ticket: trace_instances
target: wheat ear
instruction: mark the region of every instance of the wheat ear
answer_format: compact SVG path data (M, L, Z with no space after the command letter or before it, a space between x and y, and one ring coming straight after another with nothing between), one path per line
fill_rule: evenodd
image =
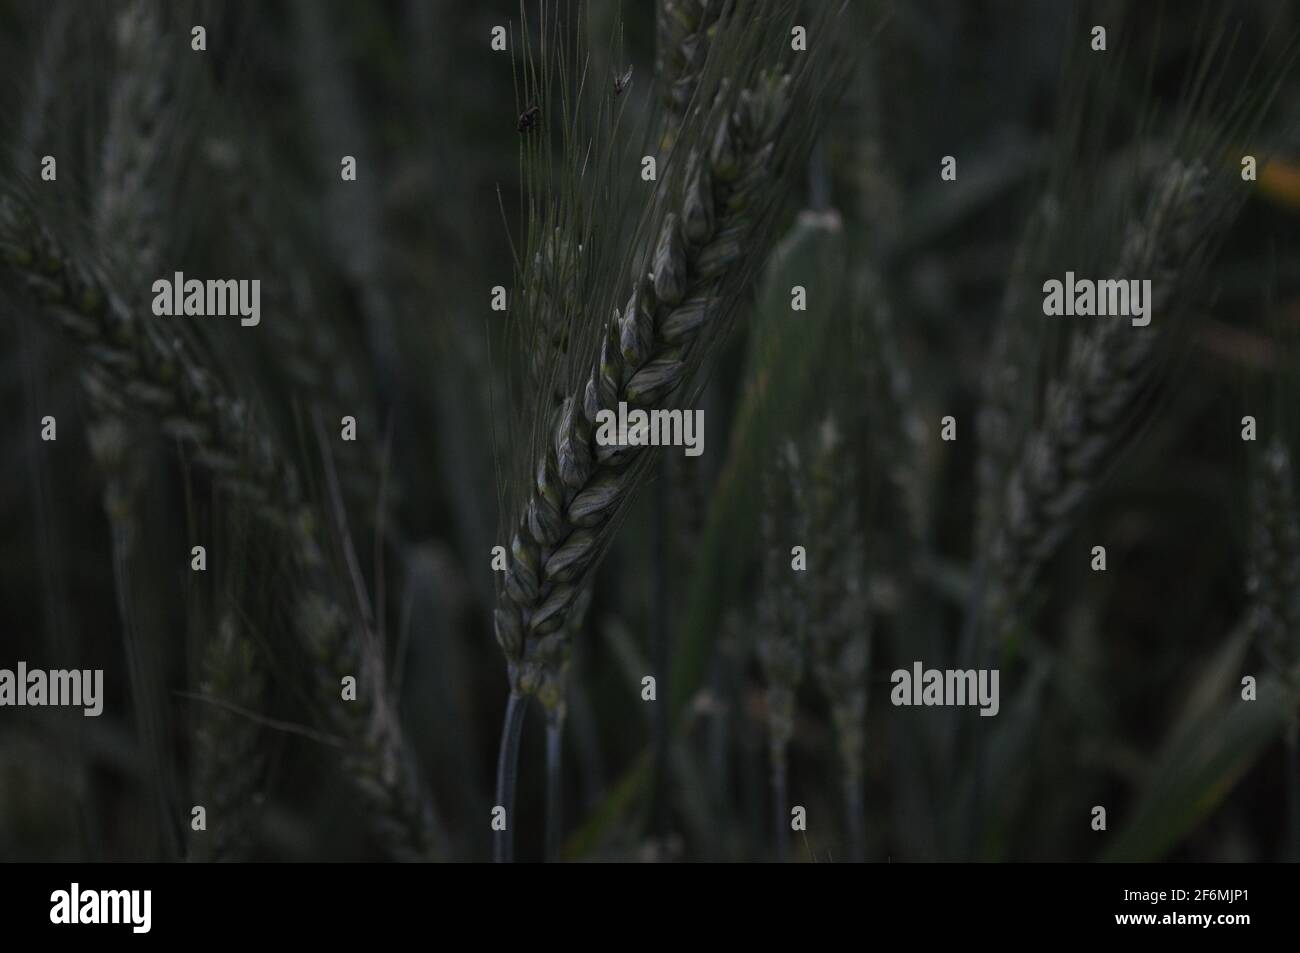
M266 673L253 643L241 630L233 612L224 614L204 654L201 694L213 702L201 708L194 734L195 741L193 790L197 802L204 804L213 823L210 832L192 840L191 859L206 861L237 861L245 858L254 832L266 762L259 724L239 711L256 711L262 705L266 684Z
M1273 439L1251 472L1251 525L1247 581L1251 629L1265 659L1292 695L1284 735L1288 838L1287 857L1292 860L1300 859L1300 714L1296 713L1300 694L1300 515L1297 511L1293 468L1289 451L1280 439Z
M788 747L795 729L796 694L806 669L809 599L801 576L791 566L789 556L793 545L805 545L811 531L806 522L806 506L799 477L799 453L794 443L787 441L777 454L776 461L765 479L765 505L760 518L760 533L763 545L762 591L757 608L758 653L767 685L768 732L776 857L783 862L789 857Z
M881 275L868 265L862 272L860 293L867 302L867 320L855 334L870 335L870 347L863 341L862 350L867 352L866 383L870 397L867 412L873 437L876 464L884 470L895 498L903 511L906 540L913 549L920 549L929 541L931 516L927 496L927 475L924 471L926 430L905 356L900 346L898 325L889 290Z
M865 810L863 792L866 711L868 700L867 672L871 650L872 630L866 588L866 557L860 513L855 497L855 472L834 414L827 416L813 436L806 477L805 500L810 580L809 644L814 676L829 704L843 776L846 824L852 861L865 860Z
M163 41L158 4L145 0L133 0L115 20L116 77L109 105L107 127L102 160L102 182L97 197L95 224L98 234L112 237L111 246L130 256L124 263L132 275L153 276L159 257L158 238L167 232L160 226L162 211L159 199L158 170L167 153L168 120L174 92L170 85L173 68L170 44Z
M1016 330L1033 290L1030 286L1034 256L1039 253L1046 238L1058 224L1059 215L1055 201L1049 195L1037 204L1016 245L988 356L985 361L981 384L981 399L977 417L978 453L976 465L977 488L975 553L985 553L997 531L1007 476L1015 465L1020 433L1016 426L1019 413L1018 398L1023 396L1027 377L1032 371L1021 358Z
M131 406L159 418L167 431L189 446L193 458L228 493L247 502L262 526L283 538L295 586L295 630L314 661L315 688L329 726L347 742L346 770L367 797L389 850L403 858L429 855L433 836L432 814L421 796L383 675L383 661L374 653L364 653L343 607L338 604L317 537L319 525L314 508L304 499L297 474L269 438L255 426L244 403L230 396L216 377L156 324L137 322L94 268L84 266L12 196L0 197L0 259L17 275L51 321L83 346L94 363L90 372L108 382L103 392L117 395L120 410ZM360 689L356 706L339 705L339 678L346 673L356 675Z
M1300 513L1297 509L1293 465L1287 446L1275 437L1252 469L1250 480L1250 504L1251 520L1246 584L1252 633L1265 659L1291 695L1284 732L1288 838L1287 859L1300 860Z
M168 79L172 66L167 44L162 42L158 5L144 0L133 0L113 19L114 71L92 220L100 247L114 250L122 273L131 276L133 286L144 287L155 273L161 238L168 234L161 211L161 176L168 153L162 146L175 98ZM165 712L167 700L159 673L159 634L141 625L136 596L135 555L139 526L137 504L147 481L145 456L140 453L140 426L112 410L113 402L102 376L82 375L91 417L87 429L91 454L103 479L102 504L110 526L115 591L137 729L158 789L156 796L172 855L182 853Z
M694 154L687 166L682 193L659 214L656 246L642 266L628 305L604 325L599 353L584 387L566 399L556 415L527 500L512 537L510 562L494 614L495 635L506 657L512 696L532 695L562 655L564 620L609 537L614 519L643 474L647 456L641 446L601 446L596 443L597 416L603 409L616 414L619 402L638 408L660 407L703 364L708 341L727 312L723 283L747 248L773 194L770 180L775 143L789 115L789 75L764 77L736 97L734 108L717 111L707 152ZM497 859L509 858L508 834L497 837ZM513 795L503 783L497 802L509 810ZM502 766L515 760L503 751ZM502 741L518 737L507 729Z
M665 115L662 143L665 148L670 148L698 90L708 57L711 36L718 24L734 5L733 0L661 0L657 7L657 50L656 69L659 76Z
M708 156L695 156L679 206L662 214L657 245L625 309L606 324L599 358L582 390L566 398L535 476L535 483L512 538L510 563L494 617L496 634L509 663L512 688L521 695L535 693L549 659L564 637L556 637L588 571L593 567L606 534L602 532L635 485L645 447L601 446L594 441L599 411L616 412L619 401L644 409L661 405L695 371L702 356L693 346L720 309L719 291L728 270L745 251L756 208L764 202L753 193L768 191L773 142L787 114L789 78L770 79L741 95L739 107L720 121Z
M1297 509L1291 456L1284 444L1275 438L1267 447L1251 474L1251 529L1247 585L1254 635L1271 667L1290 684L1300 679L1300 595L1300 513Z
M1120 318L1098 318L1086 332L1073 337L1062 372L1047 385L1044 422L1029 432L1008 478L999 526L992 539L989 607L996 624L1004 626L1038 571L1072 526L1074 517L1122 440L1126 412L1152 378L1154 349L1161 322L1178 289L1179 280L1198 251L1206 230L1205 185L1208 173L1202 164L1176 164L1159 182L1144 218L1130 230L1115 270L1115 277L1152 276L1151 313L1161 316L1145 327L1132 327Z

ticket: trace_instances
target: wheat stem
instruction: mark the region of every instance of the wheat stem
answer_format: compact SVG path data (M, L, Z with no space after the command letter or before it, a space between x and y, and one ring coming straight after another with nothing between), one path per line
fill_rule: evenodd
M560 860L560 851L563 834L562 760L564 714L560 713L547 719L546 736L547 781L546 790L546 831L545 858L549 863Z
M654 516L650 528L652 613L650 619L650 663L655 674L657 692L671 698L672 647L666 528L670 521L667 469L662 457L659 463L659 477L654 488ZM670 798L670 723L668 706L655 704L651 716L651 730L654 755L654 778L651 813L653 834L662 839L668 838L671 811Z
M514 814L517 782L518 760L528 700L527 696L512 691L508 699L504 718L498 763L496 798L496 806L505 808L506 829L496 831L494 837L494 860L498 863L509 863L513 861L513 832L516 822Z

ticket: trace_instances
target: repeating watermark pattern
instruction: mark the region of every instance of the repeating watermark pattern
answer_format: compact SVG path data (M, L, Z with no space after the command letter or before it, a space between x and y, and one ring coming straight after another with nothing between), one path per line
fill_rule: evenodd
M1067 270L1064 281L1051 278L1041 286L1044 294L1043 311L1046 316L1131 316L1133 326L1144 327L1150 323L1152 294L1150 279L1105 279L1095 281L1091 279L1076 279L1074 272Z
M173 279L161 278L153 282L152 289L155 296L152 307L155 316L217 316L240 315L241 325L247 327L260 324L260 279L210 279L206 281L185 278L183 272L176 272Z
M610 409L602 409L596 413L597 430L594 438L600 446L682 446L687 457L698 457L704 452L704 423L703 410L659 409L648 411L640 409L629 410L626 401L619 401L617 413Z
M18 661L16 670L0 669L0 706L25 707L82 707L84 715L90 717L100 716L103 708L103 670L54 670L28 669L26 661Z
M979 706L981 717L996 716L1000 710L999 691L999 669L942 670L938 669L925 669L921 661L915 661L911 670L897 669L891 675L891 703L896 706Z
M57 890L51 893L50 923L62 925L104 925L123 924L130 925L135 934L149 933L151 926L151 890L82 890L78 882L72 882L69 890Z

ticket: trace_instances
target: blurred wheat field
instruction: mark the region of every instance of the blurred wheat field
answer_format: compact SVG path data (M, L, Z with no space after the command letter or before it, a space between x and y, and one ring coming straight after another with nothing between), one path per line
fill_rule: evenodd
M183 3L0 0L0 296L5 414L0 604L0 859L51 861L1272 861L1300 859L1300 520L1296 508L1296 376L1300 319L1300 6L1251 0L1220 4L751 0ZM1150 320L1049 311L1047 289L1066 277L1143 283ZM26 672L102 672L101 713L33 693ZM606 437L602 424L634 410L663 425L668 447ZM920 686L929 669L971 692L930 702Z

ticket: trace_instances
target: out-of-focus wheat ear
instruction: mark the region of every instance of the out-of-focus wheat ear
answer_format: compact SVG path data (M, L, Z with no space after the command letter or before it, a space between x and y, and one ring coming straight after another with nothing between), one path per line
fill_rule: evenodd
M68 45L70 21L73 15L70 7L55 4L44 16L39 47L36 54L32 80L24 102L23 112L12 157L5 157L19 168L27 168L34 157L53 150L53 118L60 101L56 94L60 88L60 77Z
M367 384L369 376L364 360L348 353L314 289L314 276L308 273L291 242L293 231L275 217L274 179L251 151L228 137L209 141L204 155L221 176L231 211L242 221L247 263L269 277L262 282L262 309L271 318L263 326L273 343L273 360L296 398L319 410L331 422L351 415L356 421L355 440L334 442L333 448L339 479L348 502L368 527L376 520L376 507L385 507L377 516L388 530L395 525L387 509L393 505L393 488L385 482L382 470L383 453L379 437L381 426L378 408Z
M175 779L170 710L171 699L165 675L170 639L164 638L153 614L139 610L148 604L149 591L140 572L139 537L142 529L139 506L146 487L148 451L139 425L116 412L117 403L106 391L112 386L99 375L87 372L83 377L92 419L88 426L88 440L92 457L103 483L101 502L109 526L113 584L124 655L127 664L133 721L144 761L148 768L164 846L172 858L180 858L183 848Z
M173 56L161 33L158 4L147 0L131 0L111 19L114 66L92 220L99 247L115 257L116 267L132 286L134 303L138 303L158 270L160 249L170 231L162 210L168 188L161 168L171 152L166 143L173 100ZM139 532L138 497L145 489L147 455L141 452L139 429L104 376L93 369L82 376L90 407L89 444L104 483L102 503L110 525L115 590L125 652L132 676L130 684L136 723L158 787L159 808L169 820L176 817L176 805L170 782L173 775L164 712L167 701L159 671L161 660L159 633L146 629L136 603L135 542ZM178 838L172 845L177 855L183 849Z
M867 409L872 436L872 454L886 474L893 493L905 515L905 526L912 549L917 552L926 545L930 534L929 478L926 472L926 430L905 356L900 346L897 319L890 294L881 275L869 266L862 271L860 295L869 320L864 330L870 333L870 341L861 348L866 355L867 386L871 389Z
M195 465L208 472L222 491L248 504L261 529L283 548L288 564L288 584L294 588L296 635L316 663L314 687L327 723L349 746L344 769L365 795L390 852L403 857L426 856L434 837L431 808L418 793L412 758L406 748L380 660L367 655L369 670L362 673L358 638L336 594L345 590L330 572L318 538L322 525L314 506L304 497L299 474L249 411L180 339L166 334L154 323L137 321L88 256L71 253L15 195L0 195L0 259L32 296L41 317L81 345L92 362L90 373L101 375L124 406L159 419L165 431L186 446ZM354 674L360 687L355 705L340 702L340 678Z
M1246 582L1251 632L1265 660L1290 695L1289 714L1284 730L1287 835L1286 860L1300 860L1300 512L1296 511L1295 476L1290 450L1280 438L1274 438L1252 464L1250 475L1250 530Z
M976 467L977 487L975 553L986 553L999 521L1007 477L1013 465L1023 432L1019 402L1023 399L1033 371L1025 359L1024 322L1031 301L1037 305L1036 288L1030 288L1032 263L1060 221L1058 204L1052 195L1046 195L1036 206L1017 243L993 332L992 344L984 364L977 422L978 453Z
M392 857L404 861L433 860L436 846L436 822L430 804L419 788L414 757L405 744L395 704L387 685L381 658L362 650L354 633L354 624L339 605L323 593L323 586L316 585L301 593L296 606L296 626L307 647L326 725L349 743L344 752L344 770L365 796L369 822ZM357 700L368 699L366 704L339 703L341 681L348 676L356 678Z
M1163 321L1136 328L1118 317L1099 318L1071 339L1063 368L1046 386L1044 419L1027 433L1007 478L997 529L990 544L987 607L997 633L1009 632L1019 602L1072 525L1078 511L1116 455L1128 430L1129 413L1153 377L1156 340ZM1207 169L1203 164L1175 162L1159 179L1142 218L1132 224L1113 272L1116 277L1152 276L1151 314L1165 315L1187 277L1188 265L1197 257L1208 233L1222 226L1210 212L1206 198Z
M169 232L164 226L163 205L166 195L158 170L170 154L167 141L170 125L168 115L174 94L174 43L164 40L159 19L161 6L152 0L131 0L113 20L115 71L110 98L95 212L95 229L120 258L122 269L136 280L154 277L159 263L160 243Z
M1273 438L1252 467L1250 489L1250 542L1246 584L1253 636L1270 667L1294 689L1300 691L1300 596L1300 514L1297 510L1293 466L1289 450L1279 438Z
M204 653L200 693L205 700L198 708L192 770L193 801L206 807L207 830L191 837L189 858L198 861L240 861L246 859L253 844L262 803L266 768L266 758L262 727L249 714L265 707L267 683L266 670L253 641L244 634L233 611L223 614Z
M790 822L788 750L795 728L796 693L802 681L806 666L810 598L803 580L805 573L792 568L792 546L807 544L810 531L805 522L805 506L799 480L799 452L795 444L787 440L764 479L765 504L759 521L762 544L762 583L756 612L757 651L766 682L770 775L773 801L774 843L777 860L784 862L789 858Z
M868 582L863 526L855 493L858 472L834 414L828 414L810 437L803 479L808 487L802 496L806 512L809 569L810 609L808 627L812 670L830 708L843 779L844 803L850 860L865 860L865 818L864 795L865 722L868 699L868 672L873 628L867 590Z
M672 563L682 567L689 567L696 552L696 545L704 528L708 504L709 482L702 460L673 454L665 457L667 478L670 482L674 511L671 537L669 541Z

